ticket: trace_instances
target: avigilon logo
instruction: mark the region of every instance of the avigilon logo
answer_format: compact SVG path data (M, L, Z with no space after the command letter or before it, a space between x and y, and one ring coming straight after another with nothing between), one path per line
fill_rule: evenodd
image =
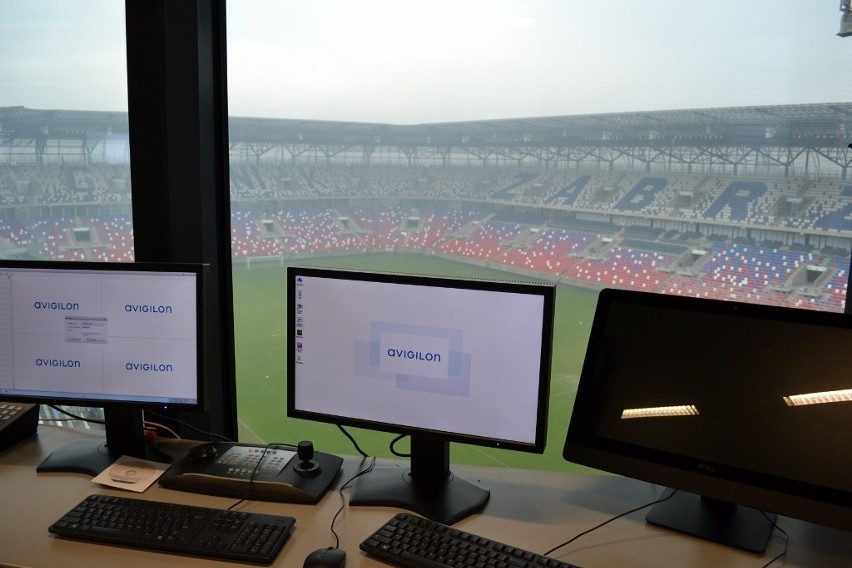
M76 302L48 301L42 300L38 300L33 303L33 308L37 310L48 310L71 311L80 311L80 304Z
M72 359L42 358L35 358L35 365L38 367L70 368L81 368L81 361Z
M426 352L392 348L388 348L387 353L388 357L409 359L418 361L437 362L441 362L442 357L440 353Z
M144 372L157 373L166 372L170 373L173 372L173 365L166 363L133 362L127 362L124 368L128 371Z
M379 370L399 375L427 377L439 380L447 380L449 374L447 365L451 343L444 333L435 333L436 330L418 326L386 326L377 335L378 345L380 349L378 363Z
M173 307L170 305L156 305L134 304L126 304L124 307L124 311L130 313L138 313L169 314L173 314Z
M354 372L356 376L392 381L396 388L468 397L470 382L471 354L463 351L463 332L457 329L379 321L370 323L370 338L365 340L356 339L354 343Z

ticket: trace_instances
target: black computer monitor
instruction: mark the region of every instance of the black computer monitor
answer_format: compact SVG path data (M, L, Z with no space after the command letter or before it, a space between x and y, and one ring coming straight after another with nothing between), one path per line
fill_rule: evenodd
M449 442L456 442L541 453L545 447L555 286L548 284L491 281L327 269L290 267L287 276L288 322L287 413L294 417L410 435L410 468L378 468L356 480L350 500L353 505L396 505L449 524L485 507L490 491L453 475L449 468Z
M68 262L0 260L0 397L10 400L104 408L106 442L85 439L53 452L39 467L38 471L72 471L97 475L123 454L168 462L168 457L146 446L143 435L143 412L144 408L200 410L204 408L203 389L205 358L206 264L189 264Z
M849 350L852 345L852 319L847 315L761 305L605 289L600 295L564 449L566 460L678 490L670 499L652 508L647 521L751 551L763 551L773 529L769 512L852 530L852 478L849 474L849 457L852 453L852 371Z

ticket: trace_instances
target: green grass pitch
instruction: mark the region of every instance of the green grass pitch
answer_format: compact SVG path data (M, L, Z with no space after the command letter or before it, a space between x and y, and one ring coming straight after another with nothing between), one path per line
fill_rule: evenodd
M294 443L304 439L312 439L317 449L341 455L352 455L357 453L352 445L334 425L288 418L286 414L285 394L286 340L285 270L276 261L252 265L250 270L244 265L235 265L233 270L238 408L240 442ZM593 291L559 285L557 291L548 436L544 455L458 444L451 444L451 462L533 469L567 470L578 469L562 459L561 452L575 394L597 296ZM294 264L411 273L436 274L494 279L523 280L520 276L438 258L415 255L378 254L292 261ZM394 434L349 428L360 446L370 455L389 457L388 445ZM407 441L402 441L397 450L407 452Z

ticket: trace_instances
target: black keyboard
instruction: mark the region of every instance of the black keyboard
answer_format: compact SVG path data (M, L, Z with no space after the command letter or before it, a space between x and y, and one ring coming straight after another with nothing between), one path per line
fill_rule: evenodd
M291 517L183 505L104 495L91 495L48 528L50 532L61 536L119 545L228 560L266 564L271 563L281 550L296 520Z
M37 429L39 409L39 405L35 404L15 403L11 403L0 401L0 450L10 447L26 437L35 434Z
M407 513L399 513L361 543L360 548L367 554L405 568L452 568L474 566L485 566L499 568L578 568L573 565L485 538Z

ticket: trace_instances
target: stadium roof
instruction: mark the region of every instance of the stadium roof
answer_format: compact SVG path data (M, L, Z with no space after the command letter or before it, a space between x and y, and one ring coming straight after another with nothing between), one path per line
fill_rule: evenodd
M128 132L127 112L107 112L64 110L47 110L31 109L21 106L0 108L0 140L13 139L30 139L42 137L76 139L111 133L120 134Z
M231 142L250 144L288 144L429 146L438 147L469 146L546 146L655 144L713 144L733 146L775 145L788 146L845 144L847 135L852 135L852 103L827 103L819 104L739 107L521 118L409 125L242 117L231 117L229 121ZM19 106L0 108L0 141L45 138L91 138L110 133L121 134L128 132L127 113L65 110L39 110Z

